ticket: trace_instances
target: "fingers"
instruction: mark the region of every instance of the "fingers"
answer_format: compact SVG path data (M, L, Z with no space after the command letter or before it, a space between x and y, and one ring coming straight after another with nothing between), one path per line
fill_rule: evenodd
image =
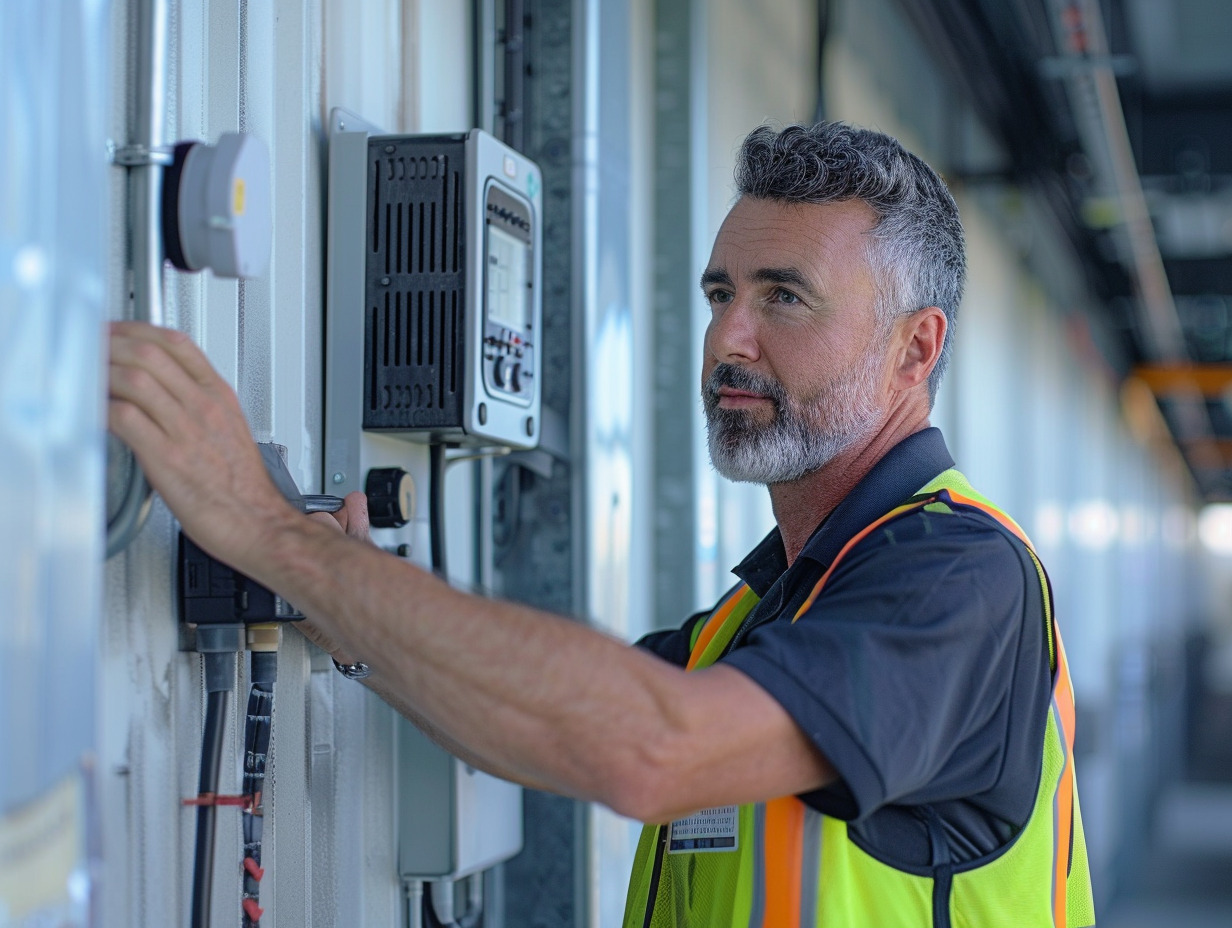
M176 360L181 368L193 379L202 384L212 384L221 380L206 356L187 334L177 330L134 321L120 321L111 323L113 345L117 338L128 341L156 346Z
M234 390L220 377L197 346L185 334L141 323L125 322L112 324L110 342L110 389L109 426L141 456L156 450L147 443L156 442L185 449L206 440L219 438L221 432L236 440L251 438Z
M141 456L148 454L158 455L166 445L168 437L150 416L146 414L140 406L126 400L116 398L114 392L108 403L108 429L135 451L141 448Z
M370 523L366 495L356 490L346 495L344 507L340 512L345 514L345 519L340 519L347 534L352 537L365 541L370 540Z
M111 328L109 427L133 449L145 474L192 538L210 553L243 570L242 559L262 555L261 536L294 513L271 483L236 395L186 335L144 324L116 323Z
M110 425L115 433L131 445L139 434L150 440L164 440L169 437L172 425L184 418L187 413L185 405L178 400L161 379L145 367L113 360L109 368L110 388ZM138 429L131 433L125 429Z
M216 394L227 387L197 347L183 334L138 323L121 323L113 326L110 342L110 358L113 395L144 407L155 418L180 415L202 403L203 393Z

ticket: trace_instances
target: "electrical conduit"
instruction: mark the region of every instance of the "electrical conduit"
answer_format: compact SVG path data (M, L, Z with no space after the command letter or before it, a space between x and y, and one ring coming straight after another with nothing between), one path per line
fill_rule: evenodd
M132 134L129 146L117 153L117 163L127 168L129 176L129 217L133 307L132 318L159 325L164 324L163 251L159 225L164 165L170 161L169 153L158 150L162 136L165 99L165 58L167 39L167 0L138 0L136 14L136 58L134 70ZM107 559L125 549L142 529L150 511L153 492L134 457L122 501L107 526L106 553Z

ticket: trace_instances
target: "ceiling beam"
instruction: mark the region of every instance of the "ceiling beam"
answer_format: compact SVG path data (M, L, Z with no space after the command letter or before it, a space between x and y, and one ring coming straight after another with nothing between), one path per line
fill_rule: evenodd
M1232 364L1161 364L1139 366L1134 369L1133 375L1145 383L1157 397L1191 396L1196 389L1204 397L1219 398L1232 389Z

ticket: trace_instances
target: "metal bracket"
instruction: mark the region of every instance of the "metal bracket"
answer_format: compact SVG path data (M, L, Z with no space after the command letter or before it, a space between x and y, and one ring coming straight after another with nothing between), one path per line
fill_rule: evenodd
M141 145L130 145L113 149L111 153L111 160L113 164L123 167L139 167L155 165L167 166L172 164L174 160L174 154L172 149L167 147L157 147L151 148Z

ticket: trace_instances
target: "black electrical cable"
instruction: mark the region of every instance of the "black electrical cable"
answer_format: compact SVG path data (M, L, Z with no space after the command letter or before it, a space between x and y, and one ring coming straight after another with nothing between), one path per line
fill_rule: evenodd
M216 806L211 803L198 806L191 928L209 928L215 839ZM222 759L223 737L228 691L208 691L203 735L199 779L199 799L209 799L217 793ZM207 661L216 654L206 655Z
M197 803L198 807L191 915L191 928L209 928L213 875L217 794L220 778L224 728L228 697L236 683L236 654L244 645L244 626L239 624L207 625L198 625L196 633L196 649L202 656L203 677L207 698L203 732Z
M275 684L277 676L277 651L253 650L250 656L250 691L246 716L243 794L252 797L253 805L245 810L242 817L244 850L243 881L243 900L252 900L254 907L259 901L263 831L263 800L265 773L271 736ZM257 928L260 909L258 905L253 913L246 904L242 915L244 928Z
M446 467L445 445L441 443L433 443L430 447L430 545L432 570L442 579L448 580L445 546L444 506L444 490Z

